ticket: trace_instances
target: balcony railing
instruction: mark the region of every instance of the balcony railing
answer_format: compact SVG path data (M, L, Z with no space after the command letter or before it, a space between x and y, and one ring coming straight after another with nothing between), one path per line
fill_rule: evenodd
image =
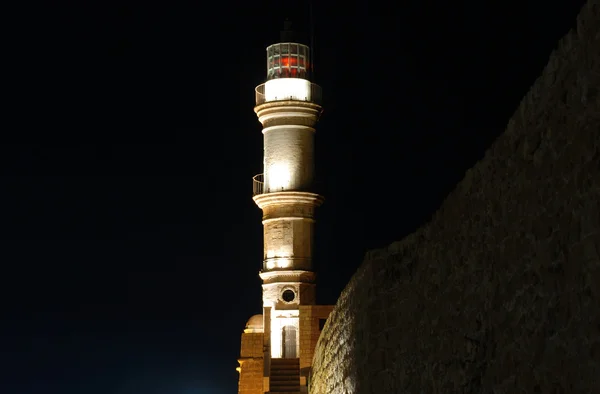
M320 194L322 188L322 184L318 182L316 183L311 183L311 185L307 187L302 187L291 189L282 187L278 189L268 188L270 189L265 189L264 182L264 173L255 175L252 179L253 183L253 196L269 193L288 191L303 192L315 193Z
M264 193L264 177L262 173L258 174L253 177L253 196L259 195Z
M267 102L293 100L292 101L310 102L320 105L322 101L321 87L304 79L296 78L281 78L270 80L256 87L255 92L256 106Z

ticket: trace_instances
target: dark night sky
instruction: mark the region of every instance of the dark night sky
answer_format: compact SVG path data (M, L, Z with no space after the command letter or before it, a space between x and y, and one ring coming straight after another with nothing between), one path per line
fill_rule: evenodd
M236 392L240 334L248 317L261 311L260 270L262 253L261 213L251 200L251 176L262 171L262 135L253 110L254 88L265 79L265 46L276 41L286 15L300 26L306 25L308 2L153 2L77 2L66 7L24 10L27 23L19 33L25 38L22 87L16 97L20 129L36 130L36 137L24 138L41 144L2 145L0 155L0 238L2 269L2 374L0 392L20 394L223 394ZM317 172L326 202L318 215L316 260L320 303L333 303L367 251L399 240L426 222L467 169L481 158L541 71L557 41L573 26L582 0L462 1L418 2L316 2L316 82L323 86L325 113L317 129Z

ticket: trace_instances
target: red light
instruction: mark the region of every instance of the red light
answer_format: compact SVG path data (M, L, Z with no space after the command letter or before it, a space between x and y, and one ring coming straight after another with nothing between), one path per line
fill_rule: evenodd
M297 57L291 57L285 56L287 57L281 57L281 66L284 67L297 66L298 62L298 61Z

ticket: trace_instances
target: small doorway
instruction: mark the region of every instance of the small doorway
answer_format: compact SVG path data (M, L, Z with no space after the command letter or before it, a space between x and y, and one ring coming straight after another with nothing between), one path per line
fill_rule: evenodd
M283 327L282 334L282 346L283 344L282 358L297 358L296 348L297 344L297 328L293 326L288 325Z

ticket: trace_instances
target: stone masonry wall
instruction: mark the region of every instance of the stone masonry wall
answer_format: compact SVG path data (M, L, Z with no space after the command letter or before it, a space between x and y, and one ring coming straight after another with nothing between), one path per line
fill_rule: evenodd
M316 345L321 333L320 322L321 319L327 319L333 308L333 305L299 305L299 325L300 355L299 353L301 385L306 386L308 376L312 362Z
M508 124L505 133L495 141L483 159L468 172L429 223L405 239L384 249L370 252L341 295L324 328L316 348L310 382L310 394L427 393L600 393L600 0L592 0L581 10L575 30L562 39L550 58L549 63Z
M238 394L263 394L263 341L263 333L243 333L241 340L240 364L239 371L240 375L238 385Z

